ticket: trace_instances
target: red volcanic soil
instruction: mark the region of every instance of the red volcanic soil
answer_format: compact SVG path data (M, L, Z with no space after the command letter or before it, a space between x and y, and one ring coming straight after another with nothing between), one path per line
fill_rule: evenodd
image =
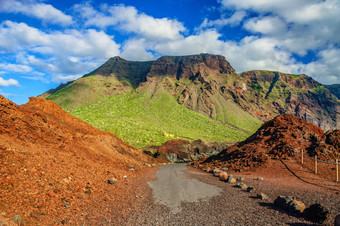
M135 181L138 181L138 176L152 169L142 169L145 163L151 163L155 160L133 147L125 143L111 133L101 131L94 127L65 112L53 102L40 98L31 98L27 104L19 106L0 95L0 217L8 219L15 215L20 215L27 224L53 224L70 223L70 217L78 216L78 220L83 219L93 223L100 216L122 214L131 205L131 197L127 197ZM108 184L107 180L113 177L117 179L117 184ZM128 170L132 164L135 170ZM122 179L125 174L128 179Z
M304 120L292 115L284 114L285 115L280 115L269 121L265 122L261 128L254 134L243 142L237 143L231 147L223 151L218 155L207 159L203 164L216 167L229 167L235 169L253 169L266 164L269 159L287 159L293 156L301 156L295 152L300 151L305 151L303 153L313 157L316 155L318 159L334 162L336 158L340 159L340 151L339 147L340 135L339 131L330 131L325 135L323 131L318 127ZM335 168L330 165L329 169L332 170Z

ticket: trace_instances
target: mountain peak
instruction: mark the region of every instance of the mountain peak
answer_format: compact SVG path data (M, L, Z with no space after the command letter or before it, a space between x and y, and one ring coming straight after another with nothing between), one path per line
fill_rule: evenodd
M195 77L199 74L203 75L222 74L232 74L236 72L231 66L224 56L202 53L197 55L177 56L163 56L158 59L153 63L150 71L148 75L151 76L157 76L157 75L174 77L178 79L183 78L188 78Z

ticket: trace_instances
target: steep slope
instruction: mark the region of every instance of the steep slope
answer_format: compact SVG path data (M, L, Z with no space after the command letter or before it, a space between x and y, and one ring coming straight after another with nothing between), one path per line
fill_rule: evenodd
M282 158L285 159L291 156L294 156L296 150L301 151L310 156L318 156L318 159L334 162L335 159L340 157L340 152L339 145L340 135L339 130L331 131L325 134L322 129L293 115L285 114L275 117L275 118L264 123L258 131L244 141L236 144L227 149L223 150L221 153L206 160L207 165L234 167L234 169L247 169L262 166L271 158L278 159Z
M32 224L46 222L42 224L52 223L52 220L63 220L64 215L73 216L78 210L78 214L84 213L85 209L93 208L93 203L99 201L103 204L112 199L107 197L107 193L113 188L106 181L113 176L120 182L123 175L130 175L129 165L140 166L147 162L151 163L152 159L133 147L125 143L114 135L100 130L68 114L53 102L40 98L31 98L29 102L22 106L16 105L0 95L0 195L1 201L0 212L6 212L7 216L12 216L19 214L28 222ZM65 208L66 204L73 208Z
M340 84L335 84L331 85L323 85L328 89L338 98L340 98Z
M305 75L293 75L270 71L250 71L241 73L236 85L236 92L232 90L235 99L242 107L245 110L265 121L279 114L292 114L297 116L320 127L325 130L340 128L340 101L331 92L318 82Z
M144 146L151 142L162 143L171 138L176 138L193 140L200 139L207 141L240 141L258 129L263 121L267 120L279 114L288 113L296 115L321 127L326 130L340 128L339 119L339 100L320 84L306 75L291 75L278 72L264 71L253 71L237 74L223 56L206 54L187 56L163 56L155 61L145 62L131 62L118 57L111 58L102 66L51 95L45 94L46 98L56 102L64 109L98 128L113 132L125 141L133 145ZM163 136L163 134L171 134L171 137Z

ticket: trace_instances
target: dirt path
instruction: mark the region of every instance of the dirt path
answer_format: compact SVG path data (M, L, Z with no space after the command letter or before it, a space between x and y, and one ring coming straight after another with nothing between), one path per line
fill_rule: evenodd
M255 180L258 176L256 172L246 173L246 183L257 188L258 192L264 192L269 196L269 200L263 201L254 197L254 194L242 191L234 186L221 181L212 175L190 167L186 170L181 170L182 166L175 166L166 168L168 173L173 169L172 177L180 176L180 179L170 180L174 183L178 182L182 183L183 177L189 180L195 179L202 183L216 187L221 191L219 195L212 196L209 190L204 190L202 199L182 202L180 207L180 211L171 211L168 205L163 205L159 194L166 196L166 191L154 193L150 187L146 187L145 191L145 198L136 211L128 218L127 225L275 225L283 225L312 224L304 219L286 213L274 207L272 203L278 195L292 195L305 202L307 206L315 202L326 203L326 206L331 209L334 214L340 214L340 197L337 190L330 190L317 186L309 184L302 186L296 184L299 179L295 179L283 176L286 182L278 183L269 176L262 181ZM194 192L200 188L194 186L189 188ZM157 176L165 175L161 168ZM183 190L184 186L172 184ZM153 189L155 181L150 183ZM294 190L294 184L300 187ZM285 184L292 184L292 186L282 186ZM180 174L174 173L180 169ZM287 167L282 166L282 171ZM166 190L166 185L162 187ZM310 189L312 185L315 189ZM284 171L289 174L288 170Z

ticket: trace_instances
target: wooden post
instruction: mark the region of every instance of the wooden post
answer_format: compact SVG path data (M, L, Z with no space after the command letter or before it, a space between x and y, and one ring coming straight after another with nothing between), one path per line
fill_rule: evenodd
M303 166L303 149L301 152L301 163Z
M317 174L317 156L315 154L315 174Z
M338 167L339 169L338 164L338 159L336 159L336 182L340 181L339 180L339 176Z

